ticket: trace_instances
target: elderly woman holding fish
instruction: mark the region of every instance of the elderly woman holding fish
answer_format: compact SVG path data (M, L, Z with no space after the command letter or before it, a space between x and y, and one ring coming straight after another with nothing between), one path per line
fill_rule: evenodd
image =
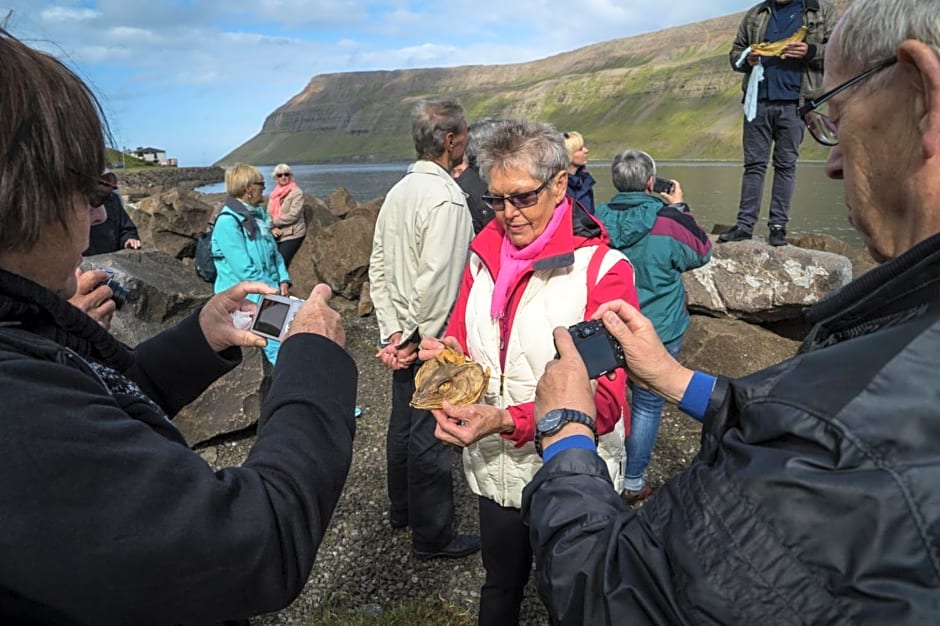
M497 216L474 238L455 307L443 339L424 338L418 358L428 362L449 346L490 371L481 402L458 407L444 401L434 412L439 440L463 447L464 468L471 489L478 495L482 556L487 578L481 592L479 624L517 624L523 592L531 570L532 554L520 513L522 491L542 463L533 441L535 426L533 406L537 381L555 354L552 330L589 319L601 303L621 297L637 306L632 267L624 255L607 247L608 237L601 224L567 197L568 153L561 135L552 126L524 121L502 121L478 149L478 165L489 190L483 199ZM629 423L624 370L618 370L614 379L600 378L596 392L598 447L618 491L622 473L624 429Z

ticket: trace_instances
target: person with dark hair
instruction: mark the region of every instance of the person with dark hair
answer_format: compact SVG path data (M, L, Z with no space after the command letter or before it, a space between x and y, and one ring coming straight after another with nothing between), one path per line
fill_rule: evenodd
M624 253L634 266L635 280L641 310L653 323L668 352L677 359L684 335L690 323L681 273L703 266L711 257L711 241L689 212L679 180L668 180L669 190L657 193L653 191L657 179L656 163L649 154L636 150L626 150L615 155L611 167L612 181L618 192L610 201L597 207L596 216L606 227L613 247ZM630 381L631 409L631 428L626 443L627 459L622 496L626 503L633 504L649 497L653 488L644 480L658 433L664 401L661 396Z
M479 624L485 626L517 625L524 591L531 574L533 555L520 512L523 488L540 466L538 437L532 411L536 381L555 350L550 337L553 326L581 323L604 301L623 296L636 303L632 266L620 253L610 248L602 226L567 194L568 155L560 134L553 126L521 120L496 123L479 145L479 168L490 189L484 197L496 216L471 243L471 252L453 314L442 339L424 338L419 359L430 360L447 346L489 369L486 391L479 403L458 407L445 403L442 410L434 410L438 439L464 448L464 470L473 493L477 494L485 581L480 593ZM605 466L618 486L622 481L624 431L630 421L623 373L599 381L594 400L598 417L595 433Z
M825 50L837 17L836 9L829 0L762 0L747 11L741 22L729 54L732 70L746 74L742 78L745 107L742 135L744 162L739 206L735 226L718 237L719 243L750 240L761 209L766 169L771 157L774 170L768 221L770 246L786 246L786 230L796 179L796 169L804 128L797 112L798 107L820 87ZM767 42L782 43L782 50L773 54L759 53L759 47Z
M623 301L603 304L595 315L620 342L631 376L704 422L699 453L639 510L628 510L612 489L588 427L572 422L544 440L544 465L525 490L524 511L538 563L536 581L554 624L870 624L913 625L936 624L940 613L940 433L937 384L940 355L940 8L939 0L854 0L834 29L827 49L823 82L799 112L813 138L830 148L825 172L843 182L849 219L874 259L882 264L808 309L809 332L796 355L766 369L735 379L686 369L668 354L649 319ZM553 332L561 358L548 365L536 391L536 418L561 409L592 415L593 391L575 347L562 328Z
M79 293L77 268L88 245L90 226L106 219L103 204L114 186L100 175L106 166L105 127L99 104L89 88L57 59L29 47L0 28L0 200L0 385L4 406L0 430L0 542L0 622L14 624L190 624L241 620L287 606L305 585L351 463L357 369L342 347L345 337L339 314L329 307L330 287L319 284L295 317L260 413L257 439L241 467L213 470L187 443L171 418L218 377L240 364L242 346L262 346L265 339L233 325L235 312L256 310L246 296L277 291L262 283L242 283L214 296L186 320L131 349L114 338L79 305L65 300Z
M92 226L90 230L88 249L82 255L89 256L114 252L124 249L130 249L137 250L141 248L141 242L136 226L124 208L120 195L116 190L117 186L117 176L112 172L106 172L101 178L114 186L115 190L110 193L104 202L106 217L104 222Z
M447 98L416 103L412 115L412 134L418 160L409 167L405 177L390 189L380 210L375 229L369 268L372 295L380 332L378 357L392 372L392 405L387 434L387 475L390 504L389 523L394 528L411 527L413 552L418 558L463 557L479 550L479 538L455 531L452 477L453 449L434 438L435 422L430 412L409 406L414 392L418 345L423 337L439 335L453 305L459 285L461 268L473 230L464 194L449 172L462 160L467 142L467 126L463 108L457 100Z
M487 191L486 182L480 177L477 155L478 147L490 134L499 121L491 118L486 118L469 124L468 133L468 141L464 157L466 165L460 176L456 178L457 183L467 196L466 200L471 216L474 235L478 234L483 228L495 215L481 198Z

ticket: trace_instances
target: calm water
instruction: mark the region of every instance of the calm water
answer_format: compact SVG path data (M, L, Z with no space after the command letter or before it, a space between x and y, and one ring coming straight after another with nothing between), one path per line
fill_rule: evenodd
M687 201L702 226L709 231L714 224L734 224L740 190L741 165L737 163L701 163L660 162L657 167L659 176L680 180ZM789 233L823 232L857 245L862 243L847 221L842 182L827 179L821 162L798 165L797 186L792 205ZM385 195L389 188L403 176L409 163L312 165L299 165L292 168L298 183L305 192L324 199L339 187L346 187L357 201L362 202ZM595 198L598 203L609 200L614 191L610 178L609 162L592 161L588 167L596 179ZM766 237L767 204L769 200L772 172L769 168L765 183L764 205L761 211L761 222L754 231L757 236ZM271 177L273 166L258 166L268 179L269 191L273 183ZM223 192L224 184L215 184L198 189L205 192Z

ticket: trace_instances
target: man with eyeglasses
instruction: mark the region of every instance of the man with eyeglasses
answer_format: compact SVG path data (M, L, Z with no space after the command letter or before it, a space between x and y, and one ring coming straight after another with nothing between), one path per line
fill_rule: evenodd
M390 502L389 523L394 528L411 527L413 553L419 558L464 557L480 549L479 537L455 532L452 480L453 449L435 438L435 421L430 412L410 407L415 385L417 349L422 337L439 337L455 301L472 233L472 222L463 192L449 173L462 160L469 136L463 107L453 98L418 102L412 114L412 135L419 160L410 166L404 178L389 190L376 223L369 269L372 296L380 331L380 348L376 355L392 372L392 406L387 435L387 477Z
M936 624L940 615L940 397L936 378L940 367L940 0L854 0L835 28L827 50L822 94L801 109L814 138L832 147L826 166L829 177L844 181L849 220L863 238L872 257L884 263L808 310L812 329L795 357L738 380L685 369L667 353L649 320L622 302L603 304L597 315L622 345L631 377L704 420L701 449L695 460L636 511L628 511L613 490L582 426L573 423L543 441L545 464L525 491L524 507L539 565L537 582L555 623L774 624ZM554 332L560 358L549 365L537 388L536 417L558 408L592 412L592 390L568 334L559 329Z
M761 209L766 169L772 151L774 172L769 211L769 245L786 246L786 228L796 180L796 167L804 131L797 107L818 89L822 78L824 52L837 16L833 5L827 0L763 0L747 12L741 23L729 56L733 70L745 73L741 86L747 98L756 98L756 110L746 112L743 123L742 141L744 154L744 167L736 225L717 239L720 243L750 240ZM806 29L805 38L787 43L777 56L763 56L750 46L766 42L779 42L792 37L802 27ZM755 72L762 72L764 78L753 84L760 75ZM746 62L740 60L747 50Z

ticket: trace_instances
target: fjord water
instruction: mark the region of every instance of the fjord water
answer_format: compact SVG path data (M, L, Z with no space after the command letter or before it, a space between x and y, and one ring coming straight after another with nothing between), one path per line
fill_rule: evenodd
M680 180L687 201L700 224L708 231L716 224L732 225L735 221L739 197L742 166L737 163L662 162L658 164L658 176ZM792 205L788 230L792 234L818 232L831 235L854 245L861 245L860 239L848 223L842 183L826 178L822 163L803 163L798 166L797 185ZM377 163L373 164L333 164L292 166L297 183L305 192L324 199L339 187L345 187L359 203L384 195L405 173L409 163ZM597 181L595 197L597 203L608 201L614 192L610 174L610 161L590 161L588 168ZM767 207L772 179L772 168L768 168L760 220L755 229L755 237L766 238ZM271 175L274 166L258 166L266 177L269 193L275 183ZM224 192L224 184L199 187L199 191Z

